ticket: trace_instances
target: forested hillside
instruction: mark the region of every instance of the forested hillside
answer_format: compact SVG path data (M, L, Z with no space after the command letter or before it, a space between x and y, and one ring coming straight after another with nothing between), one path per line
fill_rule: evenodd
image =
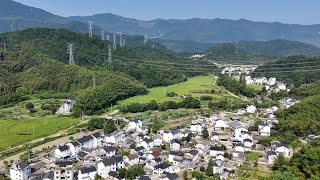
M281 39L276 39L278 40L264 41L266 42L258 41L239 41L238 44L238 48L246 52L253 54L266 56L271 57L275 56L276 57L284 57L296 55L315 56L319 56L320 54L320 48L312 45L296 41L292 41Z
M135 47L118 47L114 50L112 47L112 56L113 58L111 63L107 62L108 56L108 48L111 43L107 41L103 41L98 37L89 38L86 34L79 34L62 29L27 29L27 30L9 33L1 34L0 39L5 39L9 42L7 49L10 51L15 51L19 49L22 44L27 44L32 48L28 49L33 52L40 52L64 63L68 63L67 44L69 43L73 43L75 47L75 61L77 65L83 66L89 68L105 68L126 73L145 83L149 87L163 85L167 85L183 81L187 76L195 74L194 71L199 71L198 74L208 72L205 66L197 67L196 64L200 62L195 62L189 59L180 59L174 55L163 52L165 48L161 47L159 49L148 46L141 43L141 46L136 45ZM188 68L192 68L192 72L190 72ZM215 69L210 66L210 70Z
M28 52L29 47L24 45L18 54L6 54L6 60L0 63L0 69L1 73L0 86L1 96L0 101L0 105L4 105L17 102L26 99L31 95L36 95L40 98L66 98L71 97L77 99L75 100L85 99L86 95L82 95L82 92L91 89L92 94L97 94L97 93L101 87L109 87L104 89L105 92L111 94L100 97L90 97L89 99L80 101L77 104L78 113L83 112L87 114L91 114L97 111L107 107L119 100L136 95L146 93L146 87L138 81L122 73L118 73L105 70L90 70L77 66L64 64L53 59L42 53L37 53L33 54ZM101 105L90 106L95 110L90 112L88 109L82 108L81 103L85 104L89 103L87 101L98 101L103 104ZM96 78L96 88L93 87L93 78Z
M206 56L203 58L207 59L223 64L227 63L240 64L258 64L274 60L274 59L267 58L263 56L259 55L255 55L247 52L239 48L237 49L235 45L231 43L221 43L223 44L218 44L206 51Z
M78 114L82 111L86 113L91 114L111 105L116 103L117 100L123 99L134 95L146 93L146 87L163 86L180 82L185 81L187 77L212 72L216 69L214 65L206 66L209 63L205 61L196 61L171 54L163 47L153 48L149 46L150 44L140 46L136 45L131 45L134 47L119 46L115 49L111 48L112 52L112 60L108 62L108 53L109 47L113 45L107 41L103 41L98 37L89 38L87 34L79 34L63 29L51 29L40 28L36 29L29 29L22 31L0 34L0 39L7 41L7 51L0 49L1 56L0 69L1 73L0 86L1 96L0 105L6 105L26 99L31 95L36 95L43 98L59 97L57 98L75 97L78 102L75 110ZM76 65L68 65L67 43L73 43L75 48L74 55ZM93 79L95 79L96 88L93 88Z
M258 68L254 71L253 76L257 76L276 77L277 79L282 80L297 87L303 84L307 83L311 83L320 80L320 58L318 57L293 56L274 62L266 63Z

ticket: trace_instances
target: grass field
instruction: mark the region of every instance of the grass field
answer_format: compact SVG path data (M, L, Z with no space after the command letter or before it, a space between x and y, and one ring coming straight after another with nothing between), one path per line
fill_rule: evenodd
M262 90L264 86L259 84L251 84L247 85L247 86L256 90L261 91Z
M27 142L31 141L38 138L48 136L62 130L67 128L80 122L79 120L69 117L46 116L48 117L42 117L42 118L26 120L0 120L0 150L4 150L8 147L18 145ZM33 132L33 125L34 127L34 135Z
M149 93L146 95L140 96L136 96L119 102L119 105L125 105L133 103L147 103L153 100L155 100L159 103L172 100L174 101L178 101L182 100L181 98L177 97L167 97L167 92L174 92L180 96L186 94L184 95L190 94L194 97L198 97L202 96L207 95L214 97L214 98L231 97L229 94L223 92L217 93L221 90L213 86L213 84L216 80L216 78L211 76L199 76L192 78L188 79L188 81L174 85L166 86L168 87L158 87L149 89ZM198 91L200 90L213 90L217 91L217 92L213 94L191 93L191 91Z

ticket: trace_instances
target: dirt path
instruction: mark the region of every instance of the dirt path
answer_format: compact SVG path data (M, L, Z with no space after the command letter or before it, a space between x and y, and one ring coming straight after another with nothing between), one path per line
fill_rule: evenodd
M249 100L243 97L238 96L231 92L227 90L216 85L216 83L218 79L217 77L213 83L213 87L214 86L217 88L226 92L230 95L236 98L241 99L245 101L249 102Z

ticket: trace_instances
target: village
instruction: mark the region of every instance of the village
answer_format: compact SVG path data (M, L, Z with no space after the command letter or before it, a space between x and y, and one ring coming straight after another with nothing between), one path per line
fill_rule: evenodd
M212 173L221 179L228 179L234 177L238 167L250 162L246 160L246 153L257 153L260 155L255 166L258 166L266 171L270 171L270 167L280 154L290 159L294 152L287 145L277 141L272 141L268 146L264 146L258 143L260 139L271 135L273 126L278 122L274 113L278 110L277 106L265 109L257 109L253 104L244 109L240 109L236 112L220 112L212 114L210 117L192 117L192 124L185 128L174 128L168 131L164 131L160 130L154 133L150 130L149 123L143 119L126 120L128 125L123 129L119 129L109 134L104 134L102 130L94 133L89 133L81 138L77 139L57 145L53 150L28 164L21 162L14 163L10 168L10 179L42 179L46 180L53 179L77 179L82 180L95 179L95 177L99 177L103 179L127 179L120 173L123 169L138 168L142 168L145 173L136 175L133 179L145 180L150 179L173 180L182 178L185 171L203 171L212 165ZM263 123L256 124L256 119L262 120ZM105 121L113 121L116 119L105 119Z

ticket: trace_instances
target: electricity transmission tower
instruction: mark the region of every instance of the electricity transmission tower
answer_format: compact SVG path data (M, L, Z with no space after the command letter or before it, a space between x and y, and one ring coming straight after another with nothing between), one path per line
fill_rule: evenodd
M101 34L101 38L104 42L105 38L105 35L103 30L102 30Z
M3 45L3 49L6 53L7 49L6 44L6 40L4 40Z
M93 76L93 87L96 87L96 76Z
M108 66L110 67L112 60L112 54L111 49L111 45L109 45L108 50L109 50L108 53Z
M74 44L68 44L68 48L69 60L69 64L71 65L75 65L74 57L73 53L74 55Z
M114 38L113 41L113 49L116 49L116 34L114 34L113 37Z
M126 39L123 39L122 45L125 46L126 42Z
M144 43L145 45L148 41L148 34L145 34L144 37Z
M110 35L108 35L106 37L108 42L109 40L110 42Z
M93 36L93 25L92 27L93 23L92 21L87 22L89 23L89 37L92 38Z
M122 32L120 32L119 35L120 36L119 43L120 47L124 46L121 44L123 43L122 36Z
M238 41L236 41L236 54L238 54Z

